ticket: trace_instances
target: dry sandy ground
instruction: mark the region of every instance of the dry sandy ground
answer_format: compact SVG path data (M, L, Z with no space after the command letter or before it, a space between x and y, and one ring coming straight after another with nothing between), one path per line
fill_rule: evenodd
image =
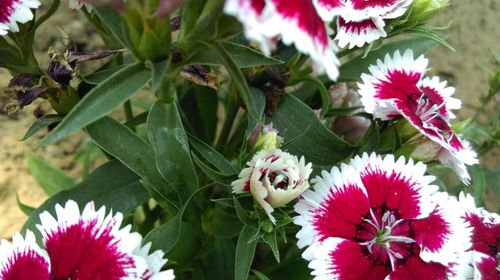
M462 118L470 117L472 112L469 108L477 107L487 88L487 74L493 69L494 61L491 54L495 53L500 54L500 29L497 25L500 12L500 0L456 0L451 2L451 7L434 20L435 24L443 25L453 18L454 22L449 31L449 42L457 49L454 53L442 47L437 48L431 52L431 73L449 76L453 85L457 87L457 96L464 101L466 107L459 113ZM43 132L27 142L18 141L35 119L32 114L34 106L30 106L25 110L12 117L0 113L0 182L0 238L9 238L13 232L17 231L25 221L25 215L18 209L15 198L16 193L20 196L21 200L28 205L37 206L45 200L46 196L30 175L25 158L25 153L33 143L43 136ZM57 39L60 35L54 26L62 26L71 34L87 34L87 28L78 19L78 15L66 9L60 12L47 26L45 31L40 32L41 36L37 37L41 52L39 56L41 61L46 61L45 53L49 45L61 45ZM78 149L82 142L83 137L78 135L57 145L37 150L36 153L76 177L80 173L74 162L74 154ZM489 168L497 169L500 165L497 159L500 155L497 150L487 161ZM4 72L0 72L0 88L8 82L9 76ZM63 0L63 6L68 5ZM68 15L71 16L68 24Z

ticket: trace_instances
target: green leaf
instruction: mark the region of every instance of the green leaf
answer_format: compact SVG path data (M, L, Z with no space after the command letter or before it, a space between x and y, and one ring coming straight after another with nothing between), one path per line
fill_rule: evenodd
M206 160L221 171L224 174L232 175L237 173L238 171L226 158L210 146L204 142L193 136L188 134L188 139L192 147Z
M252 269L252 271L256 277L260 280L270 280L267 276L263 274L263 273L256 270Z
M383 60L384 56L388 54L392 55L397 49L402 53L407 49L412 49L415 57L417 57L425 53L432 48L437 45L436 41L429 39L415 38L389 43L384 45L378 49L370 52L365 59L362 54L350 60L341 66L339 70L340 72L339 81L354 81L359 80L362 73L368 72L368 67L373 64L379 59Z
M234 242L230 239L216 238L213 246L213 250L206 256L208 270L206 274L207 280L234 279L235 263L234 259L235 251L235 247Z
M193 158L198 167L211 179L216 182L222 185L226 186L230 186L231 184L234 180L233 176L223 174L214 170L210 167L201 161L197 156L193 154Z
M234 60L221 43L217 42L204 42L216 55L223 63L223 64L230 75L232 80L239 92L247 109L249 115L256 120L259 120L259 116L255 107L249 87L243 74Z
M17 193L16 194L16 201L20 210L25 214L29 216L32 213L37 209L34 207L29 206L21 202L19 197Z
M475 165L470 167L471 172L473 197L476 205L484 205L483 201L485 192L486 190L487 182L484 170L482 168L480 165Z
M347 158L353 150L353 147L348 144L337 136L322 124L311 109L305 104L292 95L285 95L282 100L276 113L266 121L273 122L274 127L278 130L280 135L284 137L286 142L293 138L295 140L287 146L290 153L298 155L304 155L306 160L318 165L323 165L323 166L335 164ZM300 135L296 140L294 138Z
M253 237L257 234L258 230L247 226L244 226L241 231L237 244L235 256L235 280L247 280L248 276L254 257L255 251L258 241L259 240Z
M162 177L172 185L180 195L184 194L185 199L191 193L198 188L198 182L196 173L191 158L187 139L175 102L167 103L156 102L151 109L147 121L147 134L154 151L154 156L157 168Z
M37 132L42 129L60 121L64 118L60 116L53 114L47 114L49 115L45 115L38 119L36 121L28 130L20 141L25 141Z
M103 82L111 76L113 75L124 68L128 66L129 65L118 65L109 68L98 71L83 77L82 78L84 81L90 84L97 85Z
M169 200L165 197L173 191L172 187L165 181L159 173L154 162L155 155L152 147L128 128L111 118L106 117L90 125L86 129L87 133L95 143L105 151L115 157L151 185L157 194L161 195L165 201Z
M249 211L242 206L239 201L236 197L233 197L234 204L236 211L236 213L240 221L246 226L254 228L258 228L256 226L256 220L252 219L252 218L249 213L251 212Z
M373 121L370 126L365 133L358 143L358 147L357 154L361 154L365 152L369 153L375 151L375 149L379 146L381 137L379 131L379 127L377 122Z
M120 14L108 6L101 5L94 7L95 12L96 12L100 19L108 29L112 32L114 36L121 44L132 52L136 57L140 57L137 51L133 45L129 36L129 32L125 22Z
M277 242L277 236L276 231L273 231L273 232L265 234L263 237L263 239L270 247L277 262L279 263L280 261L280 255L279 248Z
M104 206L108 209L113 209L114 212L118 211L127 214L135 210L136 207L146 201L149 197L147 193L139 182L139 177L134 173L117 161L110 161L97 169L93 172L82 182L69 190L62 191L50 198L46 201L30 215L23 228L38 232L35 225L39 223L39 216L42 212L47 211L53 215L55 214L55 204L63 204L70 199L76 201L82 210L87 202L94 201L97 207Z
M69 189L76 185L77 180L73 178L68 176L60 170L52 166L47 162L41 159L36 156L29 150L26 154L28 165L30 172L33 176L37 182L47 194L51 196L63 190Z
M141 63L132 64L119 71L97 86L88 93L70 112L56 128L53 132L47 135L38 145L46 145L60 140L68 136L72 133L80 129L106 115L118 106L130 98L134 94L147 84L151 76L150 71Z
M266 55L246 46L240 44L229 42L222 42L222 45L234 61L239 68L246 68L258 66L269 65L273 65L285 63L283 61L270 57L266 56ZM216 65L223 65L224 61L218 57L216 53L212 49L202 48L187 61L187 64Z
M432 40L438 43L452 51L456 51L455 50L445 39L438 35L433 32L429 27L423 26L415 26L405 30L405 34L409 35L413 35L418 37Z
M152 79L151 77L151 91L154 93L158 90L170 64L170 59L165 59L165 60L154 63L155 62L147 61L147 65L151 68Z
M143 244L152 243L152 251L157 250L161 250L168 254L174 247L178 241L181 230L182 221L184 213L187 208L192 200L196 195L212 186L212 183L194 191L186 201L184 205L178 213L171 219L166 223L159 226L155 228L146 235L143 241Z
M212 234L217 237L230 238L238 236L240 232L243 225L235 214L233 208L229 208L221 205L217 205L213 213L213 218L211 222L212 230Z

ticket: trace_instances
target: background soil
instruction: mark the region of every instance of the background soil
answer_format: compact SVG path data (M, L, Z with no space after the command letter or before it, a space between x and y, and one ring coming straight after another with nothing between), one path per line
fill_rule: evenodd
M439 46L430 52L431 73L446 77L451 84L456 87L456 96L464 102L464 108L458 113L461 119L472 116L474 108L479 107L480 101L487 89L488 74L494 69L493 53L500 54L500 29L498 25L500 10L500 0L461 0L451 2L451 6L432 21L436 25L446 25L452 18L454 22L448 32L449 36L448 41L455 47L456 53ZM45 134L41 132L26 142L19 141L34 121L33 110L38 106L46 107L42 102L38 102L36 106L30 106L22 111L10 116L0 112L0 214L0 238L8 238L22 226L26 217L19 209L16 202L16 193L23 203L35 207L41 204L47 197L30 174L25 157L26 151ZM42 27L37 38L37 56L42 63L47 63L47 51L49 46L62 48L61 34L56 27L61 27L77 41L90 42L86 49L99 48L100 42L79 14L68 9L66 1L63 1L61 9ZM75 163L75 154L85 141L82 134L78 134L58 144L35 150L35 153L76 178L81 174L80 165ZM496 171L500 166L498 148L487 156L481 163ZM0 69L0 88L4 87L10 79L9 74ZM498 103L487 109L491 111L498 109ZM47 1L42 1L47 8ZM492 116L488 111L485 116Z

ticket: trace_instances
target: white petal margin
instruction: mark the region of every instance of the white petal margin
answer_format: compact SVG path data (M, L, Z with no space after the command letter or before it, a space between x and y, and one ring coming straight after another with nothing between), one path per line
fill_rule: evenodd
M318 176L310 182L313 184L311 191L311 189L304 192L298 202L295 204L294 209L299 215L293 218L293 222L302 228L296 233L297 241L297 245L300 249L320 241L320 236L314 226L314 217L316 210L323 208L322 204L331 194L335 193L344 192L347 186L359 188L366 196L366 190L362 187L362 183L359 174L351 165L342 164L340 168L336 167L333 167L330 172L323 170L321 173L321 177ZM304 253L304 259L308 255L307 250Z
M50 261L47 253L38 246L35 236L33 232L27 229L26 234L24 239L20 233L14 234L12 238L12 244L5 240L1 240L0 247L0 277L7 271L12 268L12 266L17 259L21 255L29 254L34 255L44 261L45 263L41 265L46 266L47 275L50 275Z
M372 18L357 22L352 21L348 22L339 15L337 22L337 34L335 38L338 42L338 46L341 48L345 48L347 45L350 50L355 47L361 47L378 39L387 36L387 35L384 29L385 24L383 20L379 18Z
M307 249L303 254L303 256L306 260L310 260L308 267L313 270L311 274L314 276L314 280L332 280L339 279L339 275L335 275L335 268L332 262L331 256L331 252L337 250L338 245L344 242L351 242L345 239L333 237L329 237L320 243L316 243L309 247Z
M467 222L464 223L461 218L463 211L463 207L456 197L452 197L443 192L437 192L432 195L431 199L437 205L439 213L449 226L450 233L444 239L444 243L438 251L433 252L425 248L421 249L420 256L425 262L438 262L450 268L451 272L447 275L460 275L460 266L458 265L466 252L471 246L470 239L472 235L472 230Z
M243 25L244 31L246 38L259 44L261 49L266 55L270 55L271 51L275 48L275 41L272 39L267 37L263 35L262 26L261 11L257 11L252 4L255 1L259 1L264 2L264 0L226 0L224 7L224 12L229 15L235 16Z
M445 106L447 114L446 117L449 117L445 120L447 121L456 117L451 110L456 110L460 109L462 104L460 100L451 96L455 93L455 88L451 87L447 87L447 81L440 81L438 77L434 77L430 78L426 76L419 84L419 88L429 88L433 90L440 96L443 98L443 102Z
M98 231L92 233L97 239L104 234L108 234L114 237L113 243L118 245L116 249L134 259L135 267L126 268L128 275L142 275L147 268L146 261L139 257L132 254L135 249L140 246L143 237L138 233L130 232L132 226L128 225L120 229L123 219L123 214L119 212L113 215L112 210L106 216L106 209L104 205L96 211L95 206L93 202L88 202L85 206L81 214L77 203L72 200L68 200L64 207L59 204L55 205L56 215L55 219L47 210L40 214L40 222L37 226L45 241L58 232L64 232L67 228L80 223L84 225L90 225Z
M325 28L327 35L326 42L321 42L300 28L297 18L291 17L285 17L278 12L274 1L285 1L283 0L267 0L263 13L261 17L263 21L262 27L262 31L266 37L271 38L277 36L281 36L284 44L289 45L294 44L298 51L302 53L307 54L311 57L313 64L313 70L318 74L326 73L330 79L334 81L338 78L340 62L336 55L338 48L329 36L332 32L328 25L322 21L318 14L315 15L320 22L314 28ZM293 16L300 17L300 13L297 13ZM296 3L301 1L294 0ZM313 25L310 21L307 23Z
M12 14L8 17L8 22L3 22L5 23L0 22L0 36L6 35L9 30L13 32L18 32L19 28L17 23L25 23L33 19L34 16L31 10L38 8L41 4L39 0L20 0L16 1L13 1L13 10Z
M171 280L175 279L174 271L172 269L164 271L161 271L162 267L167 263L167 259L164 259L164 254L161 250L157 250L149 254L151 246L151 242L150 242L140 248L137 248L133 253L145 259L147 265L147 269L142 276L142 279L147 280Z
M469 186L471 177L470 176L467 170L466 165L474 165L479 163L476 152L472 148L469 142L465 140L461 139L461 142L464 148L458 151L452 147L447 143L437 142L445 148L440 151L438 157L439 161L444 165L451 167L455 172L462 182Z
M391 54L386 54L384 60L377 60L376 65L368 66L369 74L363 73L361 76L362 83L358 83L360 98L366 112L373 114L377 118L384 120L392 119L391 115L400 115L400 113L390 100L381 100L376 97L376 89L375 85L382 81L386 81L389 73L396 70L403 71L407 73L419 73L422 78L427 69L428 60L422 55L415 59L411 49L407 49L402 56L398 49L391 58Z
M497 262L496 258L479 252L474 251L472 254L473 255L474 275L474 280L484 280L495 279L489 277L494 277L494 275L484 275L479 267L483 262L493 263L497 263ZM500 275L500 269L497 264L496 270L499 275Z
M358 21L365 20L369 18L373 18L390 19L399 17L403 15L413 0L397 0L393 3L385 6L377 6L367 7L363 9L356 9L353 0L347 0L341 14L344 18L350 21ZM370 0L366 1L369 2Z
M232 192L236 194L242 193L251 191L250 190L249 188L250 184L250 178L255 168L255 164L259 158L262 158L266 153L266 151L262 150L253 156L252 160L248 161L247 163L247 167L243 169L242 170L239 175L239 179L236 180L231 183L232 188Z

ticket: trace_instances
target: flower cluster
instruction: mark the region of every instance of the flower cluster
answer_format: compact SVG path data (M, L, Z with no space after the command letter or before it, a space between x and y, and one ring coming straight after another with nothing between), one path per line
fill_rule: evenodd
M251 192L254 198L257 202L265 211L271 221L276 224L276 220L271 213L277 208L284 206L304 192L309 186L308 179L312 171L311 163L306 165L304 157L299 158L279 149L272 149L270 150L263 150L255 154L251 161L247 163L248 167L244 168L239 175L239 179L232 183L233 191L235 193Z
M18 23L25 23L33 19L33 14L31 10L38 8L41 4L39 0L7 0L2 2L0 6L0 35L6 35L8 31L17 32L19 31Z
M440 81L438 77L424 78L428 62L423 56L414 59L413 53L410 49L401 54L397 50L392 57L388 53L383 60L378 60L376 65L371 65L368 69L370 73L361 75L362 83L358 84L362 102L366 111L383 120L391 120L402 116L424 135L442 147L437 154L440 162L453 168L463 182L468 183L470 179L466 166L479 163L475 153L467 142L460 139L451 128L450 121L454 116L451 110L461 108L461 101L451 96L455 90L451 87L447 87L446 81Z
M76 202L69 200L63 208L59 203L55 206L56 218L48 212L43 212L40 216L41 223L37 227L43 237L43 250L37 245L34 233L28 229L24 238L19 233L14 235L12 245L3 239L0 249L0 279L117 279L141 279L145 280L162 279L174 279L173 270L159 272L167 260L163 259L163 252L158 250L149 255L150 242L141 248L142 237L137 233L130 232L131 226L120 228L124 216L120 213L112 214L112 211L107 214L104 206L96 211L93 202L88 203L81 213Z
M330 172L324 171L314 181L313 190L306 191L294 208L298 215L293 222L302 227L297 234L299 248L307 247L302 256L309 261L316 279L448 279L453 278L460 273L458 263L462 254L470 247L469 238L471 232L461 220L457 201L448 197L446 193L437 192L438 187L430 184L435 177L425 175L426 167L422 162L415 163L410 159L407 163L403 156L396 161L392 155L388 155L384 158L375 154L354 157L349 165L343 164L340 168L334 167Z
M387 1L365 0L295 0L291 1L277 0L227 0L225 6L225 12L235 16L243 23L245 34L248 38L259 43L263 51L268 54L275 44L275 37L280 36L285 44L294 44L299 51L310 55L318 71L325 71L331 79L335 80L338 76L338 68L339 62L335 54L337 47L330 37L329 23L337 18L337 34L335 38L339 46L352 48L356 46L360 47L377 39L386 36L384 20L396 18L404 14L407 8L411 4L412 0L393 0Z

